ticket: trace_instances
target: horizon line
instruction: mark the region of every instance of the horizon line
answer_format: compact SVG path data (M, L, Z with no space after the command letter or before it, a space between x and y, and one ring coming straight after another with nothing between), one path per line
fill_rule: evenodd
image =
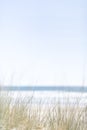
M0 88L1 91L56 91L69 92L82 92L87 93L87 86L68 86L70 85L66 86L54 86L56 85L52 86L54 85L50 86L51 85L47 86L42 85L44 86L41 85L40 87L40 85L36 86L38 85L34 86L28 86L24 85L26 86L4 86Z

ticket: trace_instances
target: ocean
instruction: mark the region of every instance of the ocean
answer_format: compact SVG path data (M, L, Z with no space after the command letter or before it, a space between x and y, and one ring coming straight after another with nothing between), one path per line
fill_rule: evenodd
M8 90L10 95L15 101L15 99L19 99L20 100L24 99L25 104L27 100L32 98L32 103L35 104L52 104L59 103L63 105L67 105L68 103L72 105L74 104L74 105L78 103L82 106L87 105L87 87L77 86L12 86L14 87L9 86L6 86L2 87L3 92L8 92Z

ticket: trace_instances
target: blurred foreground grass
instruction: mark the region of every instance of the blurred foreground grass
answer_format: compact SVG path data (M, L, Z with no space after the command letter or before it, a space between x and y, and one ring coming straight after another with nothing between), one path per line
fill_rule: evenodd
M70 106L69 102L67 105L67 106L64 107L59 104L55 103L55 105L48 105L44 107L40 103L36 105L35 103L35 106L32 102L32 98L28 98L26 99L24 98L19 100L17 97L14 101L11 97L10 97L8 93L6 93L0 92L0 130L87 130L87 107L80 107L79 103L76 105Z

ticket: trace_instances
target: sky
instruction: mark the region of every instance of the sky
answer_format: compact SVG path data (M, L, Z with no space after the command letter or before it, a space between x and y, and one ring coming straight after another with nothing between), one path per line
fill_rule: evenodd
M64 85L68 85L72 86L73 85L87 85L87 40L86 36L87 32L87 15L86 17L87 11L86 7L87 3L86 0L44 0L45 1L39 0L14 0L16 1L8 0L0 0L0 84L9 85Z

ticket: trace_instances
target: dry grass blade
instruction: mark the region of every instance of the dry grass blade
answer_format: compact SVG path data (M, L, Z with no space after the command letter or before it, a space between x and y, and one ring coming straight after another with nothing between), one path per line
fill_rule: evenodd
M40 103L36 105L32 103L32 97L30 101L30 98L26 100L25 98L20 100L16 98L16 99L14 102L13 99L8 95L10 94L3 94L1 91L0 94L0 130L87 130L87 107L80 107L78 104L77 107L68 105L64 107L61 106L61 104L57 104L54 106L48 107L46 106L43 110L42 104L40 104Z

